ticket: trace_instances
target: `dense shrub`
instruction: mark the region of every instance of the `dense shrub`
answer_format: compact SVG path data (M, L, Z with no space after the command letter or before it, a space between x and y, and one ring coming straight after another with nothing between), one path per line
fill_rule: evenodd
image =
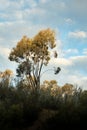
M87 122L87 91L85 90L83 91L80 89L75 88L75 87L68 84L62 87L56 86L58 84L50 84L46 87L47 84L42 85L40 90L38 91L34 92L30 90L30 89L28 86L24 88L24 85L22 88L22 84L20 84L14 87L2 84L1 82L0 84L0 129L3 130L23 130L21 129L27 130L31 129L31 127L35 126L34 130L35 129L42 130L51 130L55 129L56 130L59 128L77 128L81 127L86 126Z

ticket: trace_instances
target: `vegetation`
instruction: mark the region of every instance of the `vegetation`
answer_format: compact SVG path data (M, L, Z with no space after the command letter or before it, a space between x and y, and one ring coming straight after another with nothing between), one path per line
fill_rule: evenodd
M9 58L12 61L16 61L18 64L17 73L18 79L14 81L15 85L15 88L14 86L11 81L12 81L12 75L13 75L12 71L8 69L4 72L0 72L0 129L3 130L53 130L53 129L57 130L60 128L65 128L69 129L74 128L72 129L79 128L83 128L86 126L87 120L87 91L77 87L73 85L68 83L63 86L59 86L55 80L50 80L52 81L45 80L42 85L41 83L40 85L40 80L42 68L48 64L51 57L50 54L51 49L52 49L56 46L55 43L55 38L54 31L47 29L48 30L43 30L38 33L34 38L30 39L25 36L23 37L21 41L19 41L16 47L12 49ZM60 70L59 66L54 73L54 74L58 74ZM57 53L55 52L53 57L57 58Z
M52 80L53 81L44 81L44 83L42 84L38 94L34 92L34 93L31 91L29 87L24 87L24 85L22 82L18 83L16 87L6 85L6 82L4 83L1 82L0 85L0 129L7 130L17 130L15 129L22 130L20 129L29 130L35 130L35 129L39 130L43 130L56 129L66 127L66 128L71 127L76 128L82 127L86 125L87 115L87 91L85 90L83 91L79 88L77 88L70 84L67 84L63 86L58 86L56 81Z
M46 29L41 31L33 38L32 39L28 38L25 36L18 42L16 47L12 49L11 53L10 54L9 58L11 61L15 61L20 64L19 65L17 69L17 74L23 78L26 77L24 78L28 79L28 83L31 87L32 89L36 91L36 89L39 89L40 87L40 78L42 69L44 65L46 66L48 64L51 57L50 56L50 49L52 49L56 46L55 41L55 35L54 31L50 29Z

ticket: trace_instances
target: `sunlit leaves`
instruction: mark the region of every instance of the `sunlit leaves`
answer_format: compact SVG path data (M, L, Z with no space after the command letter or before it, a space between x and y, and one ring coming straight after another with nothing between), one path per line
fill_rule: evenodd
M36 57L37 55L38 59L44 59L44 62L42 62L46 65L47 65L50 59L50 53L48 49L51 48L52 49L56 46L55 43L55 35L54 31L53 31L49 29L45 30L40 31L35 37L34 36L33 44L36 45L35 54Z
M1 78L10 77L14 74L13 73L10 69L6 69L5 71L0 73L0 76Z
M32 39L30 39L25 36L17 43L17 44L16 48L13 48L10 54L9 59L17 62L20 60L18 59L23 59L25 55L26 56L30 54L29 53L32 49L31 43L32 45Z
M75 94L73 93L76 92L76 88L71 84L66 83L65 85L61 86L58 85L56 80L50 80L52 81L45 80L43 83L43 84L41 88L42 90L47 92L52 95L58 97L56 96L61 96L62 99L66 94L71 95Z
M75 87L71 84L66 83L62 88L62 91L65 93L72 93L74 88Z
M44 45L48 46L47 45L51 48L54 48L55 46L55 32L50 29L45 29L47 30L43 30L38 33L34 38L34 43L35 43L39 46L43 47Z
M9 85L10 81L10 79L13 75L13 71L9 70L11 69L6 69L5 71L0 73L0 80L1 82L5 82L7 86Z
M50 29L45 29L47 30L43 30L38 33L35 37L31 39L25 36L18 42L16 47L12 49L12 50L10 54L9 59L18 62L20 58L21 59L27 57L31 58L29 57L31 57L32 60L36 63L42 59L44 60L44 64L48 63L48 62L50 59L50 54L48 50L48 48L49 48L53 49L56 45L55 44L55 35L54 31L53 31Z

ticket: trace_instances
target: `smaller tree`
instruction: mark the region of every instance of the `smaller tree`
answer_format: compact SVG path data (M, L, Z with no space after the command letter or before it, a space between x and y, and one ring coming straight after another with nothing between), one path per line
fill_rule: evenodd
M9 86L10 80L13 74L13 71L9 69L7 69L3 72L0 72L0 81L5 84L7 85L5 86Z

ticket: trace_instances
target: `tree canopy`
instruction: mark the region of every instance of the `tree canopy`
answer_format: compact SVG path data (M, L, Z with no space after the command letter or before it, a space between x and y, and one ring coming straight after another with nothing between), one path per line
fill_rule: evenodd
M17 61L15 62L19 63L17 70L17 72L18 76L25 77L23 76L27 77L28 81L29 81L29 85L33 87L33 89L38 89L36 88L40 87L40 77L43 66L49 65L48 64L51 57L50 56L50 50L54 48L55 48L56 44L55 43L55 32L53 30L49 29L44 29L46 30L42 30L36 35L32 38L28 38L27 36L23 36L23 37L17 44L15 48L13 48L9 56L9 59L12 61ZM56 56L57 58L57 53Z

